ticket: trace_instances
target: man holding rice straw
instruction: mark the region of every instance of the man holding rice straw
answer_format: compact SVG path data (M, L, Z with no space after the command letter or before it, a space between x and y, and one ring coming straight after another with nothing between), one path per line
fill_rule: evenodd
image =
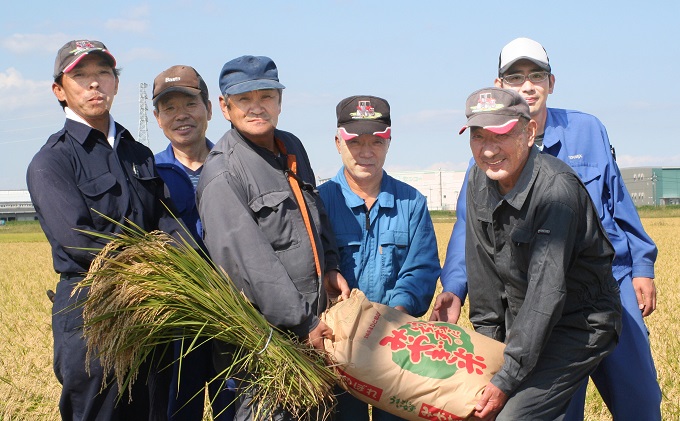
M347 284L338 271L338 255L329 221L316 188L314 175L305 150L299 139L292 134L277 129L284 86L279 82L277 66L270 58L262 56L242 56L227 62L220 73L220 109L233 128L219 140L206 159L197 190L197 201L204 232L204 242L213 261L225 270L236 285L272 325L290 332L323 351L323 337L332 337L333 331L317 317L326 309L327 293L349 296ZM236 420L253 420L253 408L248 405L253 399L253 390L243 390L250 384L247 375L237 391ZM271 407L274 419L291 419L291 415ZM219 352L215 355L217 364L226 357Z
M133 385L130 396L126 393L120 398L113 374L104 372L98 359L86 362L87 345L83 336L82 307L76 306L87 294L70 295L74 286L84 278L98 250L104 247L108 241L88 233L112 234L122 232L122 227L135 224L145 230L161 230L176 236L186 235L185 228L168 213L166 206L172 206L156 169L152 152L145 146L135 141L131 133L114 121L110 111L119 83L116 60L103 43L92 40L72 40L59 50L55 61L53 91L65 113L66 120L63 129L52 135L30 163L27 172L27 185L42 228L52 248L54 269L60 275L52 311L52 327L54 339L54 371L62 387L59 409L63 420L132 420L165 419L167 407L167 387L158 381L156 370L145 364L138 370L145 376Z

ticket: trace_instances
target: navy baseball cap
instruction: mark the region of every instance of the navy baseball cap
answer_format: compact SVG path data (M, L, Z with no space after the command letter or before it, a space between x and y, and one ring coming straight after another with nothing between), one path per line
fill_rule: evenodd
M222 69L219 80L220 90L223 95L234 95L257 90L272 89L283 89L286 87L279 82L277 66L271 58L263 56L253 56L247 55L232 60L226 63Z

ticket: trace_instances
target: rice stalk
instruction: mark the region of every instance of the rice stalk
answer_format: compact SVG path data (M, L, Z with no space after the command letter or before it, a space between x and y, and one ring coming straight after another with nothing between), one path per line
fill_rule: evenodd
M169 235L158 231L147 233L138 228L124 227L124 233L111 235L89 233L110 240L95 258L87 275L74 292L87 291L87 298L83 301L84 333L88 346L88 361L96 355L105 370L113 370L121 394L137 379L140 364L153 357L157 347L181 339L187 344L184 355L209 338L236 345L231 364L214 381L236 376L243 371L255 375L251 388L255 396L255 412L263 414L278 407L290 412L299 420L311 415L310 410L319 407L324 418L334 404L333 385L338 381L332 367L327 366L322 354L288 334L270 325L235 286L223 270L218 270L186 242L180 244Z

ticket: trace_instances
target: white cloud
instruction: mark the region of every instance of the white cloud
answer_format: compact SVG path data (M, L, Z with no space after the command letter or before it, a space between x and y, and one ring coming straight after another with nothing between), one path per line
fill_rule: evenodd
M46 100L50 100L54 99L50 89L52 82L51 80L39 81L24 79L21 73L12 66L5 71L0 71L0 98L3 98L0 102L0 112L5 112L25 108L29 108L44 104Z
M0 44L4 48L14 53L21 54L33 54L37 51L41 51L53 53L59 49L69 38L65 33L43 34L17 34L19 33L0 39Z

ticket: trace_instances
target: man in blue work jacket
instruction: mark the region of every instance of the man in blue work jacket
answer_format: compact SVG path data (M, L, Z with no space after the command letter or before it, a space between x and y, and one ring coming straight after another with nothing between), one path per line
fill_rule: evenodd
M214 145L206 137L208 122L212 116L212 109L207 86L198 72L191 66L176 65L162 72L154 79L153 90L154 115L161 129L170 142L165 150L155 155L158 172L168 187L179 216L188 228L197 243L203 247L201 223L197 208L195 191L206 157ZM209 381L209 396L215 421L233 420L234 410L229 404L235 396L219 379L211 382L217 374L212 361L212 342L207 342L180 358L187 350L188 344L178 340L174 345L174 359L169 397L168 418L172 420L201 420L204 412L204 386Z
M32 160L27 171L27 185L42 228L51 246L54 269L60 275L52 311L52 326L54 341L54 371L62 387L59 407L62 420L132 420L165 419L167 407L167 385L160 384L155 368L144 366L139 368L140 376L132 387L130 397L127 393L118 400L118 388L111 372L104 372L97 357L89 362L89 372L86 368L87 347L83 334L82 307L75 305L86 296L86 291L70 296L74 286L83 279L95 255L93 251L104 247L108 241L89 233L113 234L122 232L121 225L138 226L147 231L162 230L176 237L186 236L184 227L171 216L167 209L173 209L162 179L158 176L152 152L145 146L135 141L131 133L114 121L110 111L119 81L115 58L102 42L90 40L76 40L66 43L59 51L55 61L53 91L65 113L66 119L63 129L52 135Z
M623 309L623 325L619 343L614 352L605 358L591 376L603 399L616 420L660 420L661 394L651 353L647 330L643 319L656 309L656 291L654 283L654 265L658 249L645 231L613 157L606 130L597 117L577 111L551 108L547 108L547 96L553 92L555 81L546 51L538 42L527 38L518 38L506 45L501 52L495 86L517 90L529 104L531 117L538 125L536 145L543 152L560 158L575 170L585 185L599 213L600 219L615 250L613 273L620 286ZM458 219L454 227L441 277L444 292L438 296L431 319L457 322L461 305L467 292L465 260L465 220L467 176L457 206ZM582 420L585 401L586 381L579 392L573 397L566 420Z
M342 159L343 166L335 177L319 187L319 192L329 215L340 253L340 271L347 281L350 288L360 288L369 300L391 306L414 316L421 316L428 310L440 272L436 239L425 197L414 188L389 176L383 168L391 140L390 106L386 100L373 96L353 96L340 101L336 108L337 118L336 147ZM361 402L347 393L341 393L338 398L336 420L368 420L367 404ZM394 420L399 418L373 407L373 420Z

